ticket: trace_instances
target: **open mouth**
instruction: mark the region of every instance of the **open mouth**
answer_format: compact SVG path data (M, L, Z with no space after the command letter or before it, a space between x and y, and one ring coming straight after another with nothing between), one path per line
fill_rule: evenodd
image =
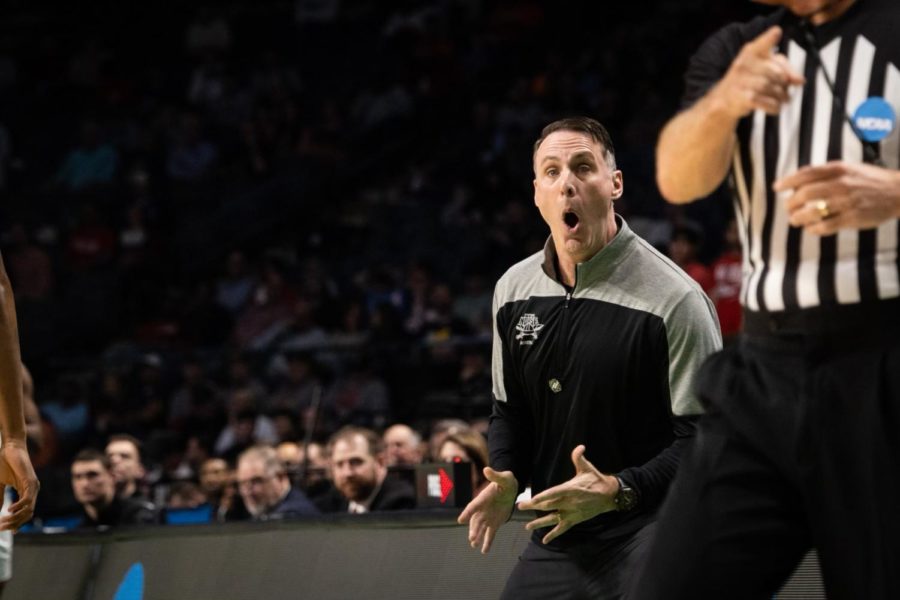
M566 225L570 229L575 229L579 223L580 220L578 215L571 211L566 211L563 215L563 219Z

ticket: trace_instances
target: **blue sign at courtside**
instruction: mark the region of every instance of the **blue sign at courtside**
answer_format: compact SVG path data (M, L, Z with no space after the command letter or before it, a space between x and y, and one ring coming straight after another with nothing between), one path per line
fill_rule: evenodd
M881 97L870 97L858 106L852 118L854 125L864 140L868 142L879 142L888 136L896 126L896 116L891 105Z
M144 572L142 564L139 562L132 565L126 573L115 594L112 600L143 600L144 584Z

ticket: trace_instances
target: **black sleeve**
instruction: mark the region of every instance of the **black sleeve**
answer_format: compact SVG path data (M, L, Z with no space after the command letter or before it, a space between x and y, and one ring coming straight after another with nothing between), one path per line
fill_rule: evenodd
M678 467L681 456L690 443L696 432L696 425L699 417L695 415L673 417L673 431L676 439L666 448L643 465L626 469L616 474L624 482L637 491L641 509L653 509L662 502Z
M512 364L505 338L498 332L503 330L501 318L497 315L496 343L500 344L500 356L495 358L493 369L495 378L501 377L506 396L505 400L495 397L490 423L488 439L491 467L497 471L512 471L517 480L520 494L530 482L533 459L533 443L534 439L532 417L519 381ZM501 365L496 364L499 357Z

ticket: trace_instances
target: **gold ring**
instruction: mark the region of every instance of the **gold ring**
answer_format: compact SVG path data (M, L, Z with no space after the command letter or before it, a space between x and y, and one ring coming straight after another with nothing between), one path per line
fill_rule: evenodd
M828 219L832 214L829 208L827 200L819 199L814 202L814 207L818 212L821 219L824 220Z

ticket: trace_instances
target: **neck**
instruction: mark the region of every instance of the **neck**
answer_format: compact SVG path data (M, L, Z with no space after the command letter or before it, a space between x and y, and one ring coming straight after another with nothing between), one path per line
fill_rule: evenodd
M811 24L818 26L838 18L846 12L858 0L832 0L811 14L803 15L803 17L808 19Z
M607 230L607 236L605 241L599 248L587 255L577 257L565 252L564 243L561 250L560 245L555 245L557 260L557 269L560 282L569 287L574 287L576 282L576 269L577 265L589 261L601 251L613 240L618 231L618 227L613 213L611 212Z
M83 505L85 512L91 519L95 521L99 520L99 513L106 508L112 503L112 499L107 500L103 499L95 503L90 503Z
M122 483L118 486L118 495L123 498L129 498L134 495L137 490L137 484L133 481L129 480Z

